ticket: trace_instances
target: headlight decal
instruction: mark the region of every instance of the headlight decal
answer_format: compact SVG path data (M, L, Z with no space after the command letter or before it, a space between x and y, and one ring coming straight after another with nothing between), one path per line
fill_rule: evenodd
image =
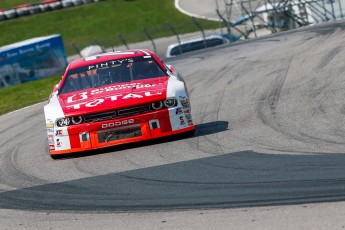
M171 108L177 106L177 102L176 98L169 98L164 101L164 105L168 108Z
M61 118L57 120L57 126L60 127L65 127L67 126L80 124L84 122L84 118L81 116L76 116L69 118L70 117Z
M70 118L66 117L68 118L61 118L57 120L57 126L60 127L64 127L70 125L71 121Z
M153 109L157 110L162 109L163 105L164 104L160 101L156 102L153 102L151 105Z
M83 122L83 118L80 116L76 116L78 117L72 117L72 123L75 124L81 124Z
M178 104L177 99L175 98L169 98L163 101L152 102L151 106L154 110L158 110L164 108L172 108L177 106Z

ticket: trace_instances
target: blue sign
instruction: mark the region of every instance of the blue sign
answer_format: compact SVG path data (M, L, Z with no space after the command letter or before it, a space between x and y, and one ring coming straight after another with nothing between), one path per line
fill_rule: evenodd
M5 87L39 79L55 76L63 73L68 63L67 62L66 56L62 39L60 35L54 35L50 36L34 38L2 47L0 47L0 87Z

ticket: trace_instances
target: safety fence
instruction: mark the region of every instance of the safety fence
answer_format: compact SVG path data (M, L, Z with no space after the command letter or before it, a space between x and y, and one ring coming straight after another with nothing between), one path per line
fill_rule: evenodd
M219 29L221 26L221 22L212 26L209 25L205 26L200 19L191 18L190 23L174 24L167 22L159 26L148 28L143 28L139 31L135 33L129 34L118 33L107 37L101 37L93 39L93 41L88 41L70 44L65 44L67 50L72 48L76 55L69 56L69 61L74 59L108 51L117 50L138 49L136 48L145 49L149 49L153 51L163 58L167 56L167 48L172 45L177 45L182 44L186 41L190 41L191 39L200 38L204 41L210 39L210 36L214 36L215 34L222 39L222 43L228 42L227 38L227 34L223 34L223 30ZM209 42L205 45L209 47L214 45ZM236 40L236 36L233 36L232 40ZM203 44L201 48L205 47Z
M190 22L194 27L197 32L190 34L185 34L184 25L174 25L167 23L155 28L144 28L136 33L130 34L118 34L105 38L98 38L83 44L71 44L71 48L78 54L70 58L72 59L106 51L139 48L147 48L152 50L162 57L169 57L200 49L235 41L239 39L247 39L260 36L263 34L275 33L280 31L289 30L304 26L314 25L321 22L325 22L344 18L345 0L285 0L281 1L275 0L215 0L215 11L218 16L219 25L217 29L210 30L203 27L200 19L191 18Z
M289 30L304 26L314 25L318 23L341 19L344 19L345 0L284 0L280 1L270 0L221 0L225 7L224 6L222 13L219 9L215 9L224 26L228 28L229 33L236 32L245 38L248 38L252 33L252 36L257 37L258 30L266 29L268 32L273 33L286 30ZM216 0L218 7L220 0Z

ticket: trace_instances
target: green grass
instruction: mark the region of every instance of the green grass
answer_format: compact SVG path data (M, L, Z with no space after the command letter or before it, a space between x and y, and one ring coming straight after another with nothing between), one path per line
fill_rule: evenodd
M173 0L134 0L130 1L120 0L103 0L96 3L87 4L49 12L19 18L0 22L1 33L0 40L0 46L2 46L34 37L43 36L54 34L61 34L64 41L67 56L76 53L71 43L75 43L79 48L83 48L89 45L94 44L97 39L103 46L108 47L119 45L120 41L117 36L121 33L129 39L128 42L136 42L148 39L143 32L143 27L151 32L153 37L159 37L172 35L172 32L167 29L164 25L169 23L175 26L178 33L185 33L199 30L189 17L179 12L175 9ZM218 23L199 20L204 28L216 28L220 25Z
M34 104L40 102L47 100L52 90L53 86L57 84L62 76L57 77L53 77L31 82L29 82L14 86L0 89L0 115Z

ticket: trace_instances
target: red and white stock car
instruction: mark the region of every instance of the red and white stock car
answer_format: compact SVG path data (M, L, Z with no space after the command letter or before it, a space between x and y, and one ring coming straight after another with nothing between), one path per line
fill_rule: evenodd
M52 158L68 153L84 151L167 136L187 132L192 133L196 130L192 120L189 98L185 83L172 67L166 65L152 52L148 50L130 50L121 52L112 52L75 60L69 64L60 82L55 86L47 104L44 108L50 154Z

